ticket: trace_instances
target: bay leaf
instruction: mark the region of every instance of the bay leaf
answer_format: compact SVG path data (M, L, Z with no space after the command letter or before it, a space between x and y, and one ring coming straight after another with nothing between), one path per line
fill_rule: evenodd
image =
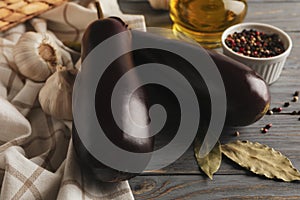
M261 175L263 175L268 178L275 179L280 179L287 182L293 181L300 180L300 174L298 170L294 167L289 159L278 151L274 150L274 149L262 144L258 143L253 143L249 141L241 141L237 140L239 141L232 142L228 144L221 145L221 150L224 155L241 166L247 168L252 172Z
M219 142L215 145L213 149L204 157L200 157L199 152L199 151L201 147L201 143L196 140L195 141L195 145L194 150L195 156L197 160L199 166L204 173L212 180L213 178L213 174L217 172L221 164L222 156L221 150L221 146Z

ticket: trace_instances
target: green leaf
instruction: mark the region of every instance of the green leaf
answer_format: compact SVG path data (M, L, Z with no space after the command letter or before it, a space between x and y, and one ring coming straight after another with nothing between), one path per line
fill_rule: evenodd
M213 174L217 172L221 164L222 157L221 150L221 146L219 142L215 145L213 149L204 157L200 157L199 152L199 151L201 147L201 143L197 140L195 140L195 146L194 148L195 156L197 160L199 166L204 173L212 180L213 178Z
M246 168L256 174L263 175L268 178L275 179L273 178L280 179L287 182L298 180L300 180L300 174L298 170L294 168L290 160L279 152L265 145L258 143L254 143L247 141L239 141L239 140L228 144L222 145L221 149L223 154L227 156L227 157L241 166Z

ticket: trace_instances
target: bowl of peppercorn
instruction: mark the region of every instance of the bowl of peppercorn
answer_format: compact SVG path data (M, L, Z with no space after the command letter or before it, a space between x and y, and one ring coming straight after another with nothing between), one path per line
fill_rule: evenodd
M278 28L271 25L260 23L242 23L230 27L223 32L222 37L222 43L223 53L228 56L254 69L257 73L261 75L264 80L269 84L271 84L276 81L279 77L281 73L286 60L289 55L292 48L292 41L288 34Z

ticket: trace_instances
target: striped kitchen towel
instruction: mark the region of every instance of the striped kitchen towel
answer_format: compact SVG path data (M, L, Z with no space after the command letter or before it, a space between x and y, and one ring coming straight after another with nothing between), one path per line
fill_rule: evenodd
M89 23L97 19L97 13L93 3L92 2L88 8L80 6L74 2L70 2L64 4L45 13L40 16L48 21L48 27L60 40L69 42L73 42L80 41L85 30ZM116 0L101 0L100 2L104 16L104 17L115 16L119 17L128 24L130 29L139 29L145 31L146 29L145 20L143 15L130 15L122 13Z
M13 58L12 51L13 47L24 32L28 30L29 25L21 24L0 34L0 172L1 194L0 199L29 199L37 199L50 200L59 199L63 200L96 199L106 200L110 199L129 200L134 199L129 185L127 181L116 183L102 183L86 175L80 168L76 160L76 155L73 149L71 135L71 129L70 122L61 121L47 115L41 109L37 99L39 91L43 87L44 83L37 83L25 78L19 74ZM64 47L60 40L65 39L74 41L79 40L85 27L96 18L95 10L83 8L72 2L63 5L42 15L41 18L35 18L30 21L36 32L46 32L50 34L54 37L58 36L57 42L63 53L63 58L64 65L73 65L74 63L69 53ZM107 7L103 5L105 16L114 15L122 17L134 28L145 29L144 17L139 16L130 16L122 15L116 7L117 13L109 12L110 3Z

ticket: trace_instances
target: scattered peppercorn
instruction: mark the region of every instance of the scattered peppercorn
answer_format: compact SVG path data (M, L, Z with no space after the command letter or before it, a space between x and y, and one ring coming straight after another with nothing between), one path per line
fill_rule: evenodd
M272 110L268 110L267 113L267 115L273 115L273 111Z
M300 115L300 111L298 111L297 114Z
M297 111L294 111L290 114L295 115L299 114L298 113Z
M300 121L300 118L297 119Z
M271 122L269 125L268 123L265 127L265 129L269 129L273 126Z
M261 131L263 133L267 133L268 131L268 129L264 128L262 128Z
M294 96L292 100L293 102L297 102L299 98L298 96Z
M294 95L292 96L299 96L299 91L295 91Z
M253 29L247 30L245 29L241 32L235 32L231 34L229 34L225 40L225 44L234 51L238 53L242 54L246 56L261 58L266 58L276 56L284 52L285 50L284 45L278 34L268 34Z
M280 107L275 107L271 110L274 112L281 112L282 110L282 108Z
M285 107L289 107L290 105L290 103L289 102L285 102L283 106Z
M240 132L238 131L236 131L235 134L235 136L238 136L236 137L240 136Z

